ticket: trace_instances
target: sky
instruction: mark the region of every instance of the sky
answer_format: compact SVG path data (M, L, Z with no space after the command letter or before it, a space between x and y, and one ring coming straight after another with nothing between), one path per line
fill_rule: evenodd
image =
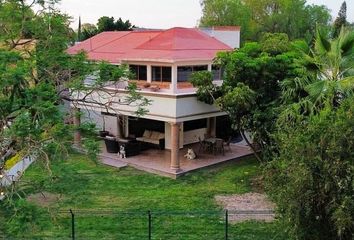
M79 16L81 16L82 23L97 23L97 19L103 16L112 16L116 19L120 17L124 20L129 20L133 24L140 27L151 28L169 28L178 26L181 27L193 27L197 26L202 13L200 4L200 0L62 0L59 7L62 11L73 17L72 27L77 29ZM307 0L308 4L326 5L331 11L333 18L337 16L342 0ZM354 23L354 0L346 0L347 4L347 20Z

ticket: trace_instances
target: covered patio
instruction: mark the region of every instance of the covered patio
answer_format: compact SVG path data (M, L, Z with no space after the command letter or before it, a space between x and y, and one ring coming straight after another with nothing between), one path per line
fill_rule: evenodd
M167 177L176 178L189 172L203 168L223 163L230 161L234 161L241 158L252 154L248 147L240 144L230 144L230 149L226 147L224 155L221 153L215 154L207 152L202 152L198 153L199 147L199 143L187 145L180 149L178 154L179 166L178 171L171 169L171 150L150 149L142 151L139 155L126 158L121 158L116 154L108 153L103 145L100 159L104 164L116 167L128 165L137 169ZM191 148L197 153L197 158L193 160L189 160L184 157L189 147Z

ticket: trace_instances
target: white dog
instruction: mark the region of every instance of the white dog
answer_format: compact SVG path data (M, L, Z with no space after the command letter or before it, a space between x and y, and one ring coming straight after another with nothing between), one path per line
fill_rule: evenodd
M122 144L120 147L120 150L118 154L120 158L126 158L126 153L125 148Z
M197 157L193 149L189 148L191 149L188 149L186 154L183 156L189 160L192 160L196 158Z

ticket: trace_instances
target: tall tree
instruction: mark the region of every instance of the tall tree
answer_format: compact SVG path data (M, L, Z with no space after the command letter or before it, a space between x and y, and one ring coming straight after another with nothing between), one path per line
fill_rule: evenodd
M333 28L333 38L336 38L339 34L340 31L343 26L347 26L349 24L347 21L347 8L346 1L344 1L341 6L337 17L335 20Z
M83 103L97 104L105 109L112 109L112 102L117 102L116 104L134 104L137 108L137 114L141 114L145 111L142 105L148 104L147 100L135 92L136 88L129 85L130 96L118 102L119 94L106 91L105 85L109 82L116 82L130 75L125 66L113 67L105 62L99 64L90 62L83 53L72 56L66 53L68 44L74 37L69 27L69 17L58 10L52 1L36 1L31 5L25 1L6 0L0 2L0 22L3 32L0 39L0 172L4 169L11 158L7 153L9 152L23 156L36 155L38 160L43 160L49 171L51 160L60 157L65 157L73 142L72 135L73 131L81 131L83 135L83 146L87 149L89 154L94 157L98 150L98 146L94 134L95 127L91 124L83 124L79 127L64 124L64 120L71 122L74 114L65 110L65 102L72 106ZM24 39L23 29L30 29L32 38ZM102 102L94 95L98 93L106 94L107 100ZM88 75L96 76L96 80L88 85L85 80ZM39 11L34 14L32 7Z
M295 52L291 49L291 44L286 34L268 34L264 35L260 43L247 43L237 51L226 53L220 53L216 61L224 71L223 77L224 81L222 87L214 86L208 75L197 74L193 75L192 83L198 87L197 95L199 100L209 104L218 104L228 113L230 118L234 125L234 130L238 130L252 132L254 143L259 143L263 150L271 147L273 143L271 135L274 129L274 122L278 116L279 106L281 102L281 89L279 84L285 80L298 77L302 74L297 63L300 55Z
M98 32L109 31L114 31L115 29L115 22L114 17L113 17L104 16L99 18L97 24Z
M264 32L280 33L286 33L290 39L305 38L310 42L315 34L315 28L316 24L324 26L329 26L331 17L327 8L323 6L315 6L317 5L307 6L305 0L247 0L243 1L235 0L205 0L201 2L203 10L203 15L200 21L201 26L226 25L241 25L242 29L241 33L245 40L259 40Z
M78 30L77 37L77 41L81 41L82 39L82 31L81 20L81 16L79 17Z

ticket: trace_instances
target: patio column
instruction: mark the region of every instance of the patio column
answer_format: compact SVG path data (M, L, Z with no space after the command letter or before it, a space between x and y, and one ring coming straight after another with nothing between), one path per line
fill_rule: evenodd
M79 108L73 108L73 122L75 127L74 138L74 144L75 146L80 148L81 146L81 134L79 130L79 129L81 122L81 113Z
M117 115L117 137L119 138L123 138L124 136L123 126L124 116Z
M179 145L180 127L180 123L170 123L171 127L171 164L170 168L176 172L177 172L180 170L179 153Z
M215 137L216 135L216 117L211 117L210 120L210 127L209 131L210 135L211 136Z

